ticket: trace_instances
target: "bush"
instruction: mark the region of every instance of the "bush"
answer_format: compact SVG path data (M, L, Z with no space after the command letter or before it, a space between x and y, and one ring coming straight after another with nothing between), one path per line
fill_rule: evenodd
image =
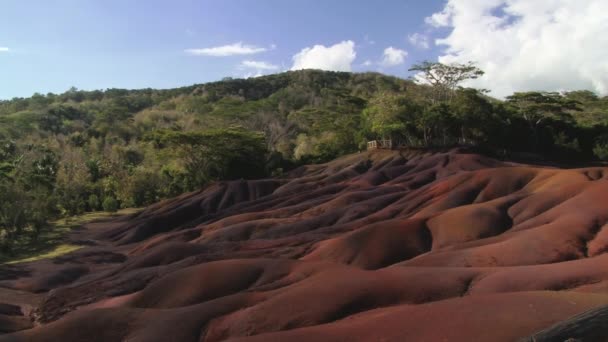
M162 189L165 185L162 177L159 173L152 170L148 170L143 167L138 167L133 169L131 174L125 177L119 181L119 187L115 194L116 199L121 203L121 207L126 208L138 207L148 205L157 202L162 196Z
M111 212L115 212L117 211L119 207L118 203L116 199L112 197L106 197L103 202L103 207L104 211Z
M94 194L90 195L87 202L88 202L89 208L91 211L95 211L99 209L100 207L100 202L98 196Z
M608 143L599 143L594 146L593 151L594 155L599 159L604 161L608 160Z

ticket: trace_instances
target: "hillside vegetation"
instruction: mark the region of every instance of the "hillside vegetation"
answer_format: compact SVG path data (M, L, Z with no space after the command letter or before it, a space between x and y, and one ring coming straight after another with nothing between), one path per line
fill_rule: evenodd
M608 158L608 97L601 98L586 90L562 94L541 92L518 93L501 102L477 90L433 84L427 85L374 73L360 74L306 70L248 79L228 79L218 82L167 90L127 90L83 91L72 89L62 94L35 95L0 102L0 243L2 252L10 254L15 237L26 235L35 240L50 218L100 210L115 211L120 208L139 207L204 186L216 180L249 179L281 174L299 165L322 162L364 149L367 139L390 138L401 144L418 147L464 145L478 145L505 154L514 151L540 154L554 158L586 160Z

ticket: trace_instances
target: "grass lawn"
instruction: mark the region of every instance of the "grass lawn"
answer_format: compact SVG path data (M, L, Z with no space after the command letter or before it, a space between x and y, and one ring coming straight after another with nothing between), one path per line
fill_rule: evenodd
M83 246L66 243L65 236L73 229L89 222L110 218L122 215L126 215L135 213L141 209L130 208L121 210L115 213L103 212L98 212L88 213L78 216L61 219L51 223L49 228L41 232L37 240L23 239L15 242L14 251L11 255L6 255L0 254L0 264L13 264L34 261L44 259L53 258L82 248Z

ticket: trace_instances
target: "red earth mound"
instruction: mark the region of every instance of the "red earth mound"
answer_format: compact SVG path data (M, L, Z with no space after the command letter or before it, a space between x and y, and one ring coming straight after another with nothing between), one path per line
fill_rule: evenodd
M608 338L608 333L598 333L598 320L608 324L608 314L598 308L608 304L608 212L608 168L565 169L504 162L457 150L440 153L413 151L373 151L344 157L327 164L302 167L278 179L225 182L151 206L138 214L106 222L88 224L69 238L88 246L57 259L0 267L0 290L36 294L43 298L35 303L0 299L0 341L323 341L469 341L562 340L592 336L594 340Z

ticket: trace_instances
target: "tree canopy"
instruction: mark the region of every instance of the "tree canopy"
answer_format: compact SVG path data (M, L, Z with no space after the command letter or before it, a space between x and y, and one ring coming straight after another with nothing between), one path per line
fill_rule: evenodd
M484 75L484 72L476 66L474 62L470 62L463 64L456 63L446 64L438 62L425 61L419 64L415 64L408 70L417 72L415 79L424 84L429 84L433 90L433 100L438 101L444 101L450 99L457 86L464 81L471 79L476 79Z
M511 152L534 152L551 158L588 159L608 159L608 99L585 90L562 93L544 92L515 93L504 101L489 97L482 91L462 87L464 81L482 76L483 72L472 63L446 65L434 62L425 62L411 67L418 75L418 82L372 73L355 73L302 70L249 79L234 79L167 90L144 89L136 90L114 89L84 91L73 88L62 94L35 94L31 97L0 101L0 241L7 251L13 237L20 234L35 237L49 219L92 211L144 206L166 198L197 189L214 181L277 175L305 163L318 163L365 148L368 139L392 138L398 144L417 147L444 147L458 145L474 145Z

